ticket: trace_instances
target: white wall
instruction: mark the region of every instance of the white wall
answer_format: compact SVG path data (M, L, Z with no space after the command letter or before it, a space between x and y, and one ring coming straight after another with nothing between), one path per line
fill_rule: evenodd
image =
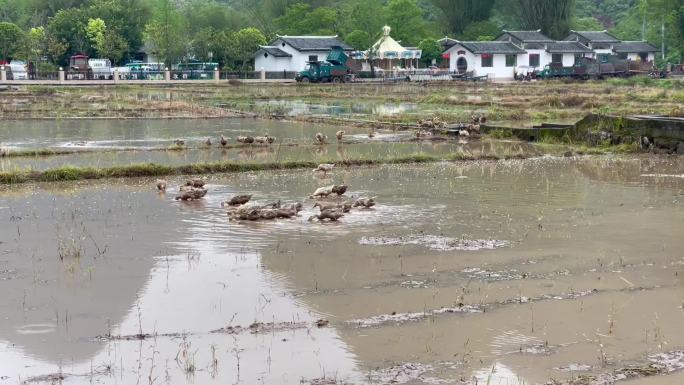
M633 61L637 61L640 60L640 56L639 53L629 53L627 56L628 59ZM649 53L648 56L647 61L649 62L653 62L655 59L655 54L653 53Z
M293 56L291 57L282 58L270 56L264 59L263 52L255 56L255 71L260 71L263 67L267 72L276 71L284 71L282 70L297 72L304 70L309 61L309 56L316 55L319 61L325 61L330 51L328 50L324 51L300 52L288 44L283 45L284 42L280 39L278 39L271 45Z
M473 71L475 76L483 76L488 75L490 79L513 79L515 74L516 67L506 67L506 55L499 54L495 54L493 58L493 67L482 67L482 57L478 54L473 54L457 43L446 52L450 54L450 71L454 72L457 71L457 62L460 57L464 57L468 63L468 72ZM524 55L518 55L518 61L517 65L521 65ZM457 51L465 51L465 55L458 55Z

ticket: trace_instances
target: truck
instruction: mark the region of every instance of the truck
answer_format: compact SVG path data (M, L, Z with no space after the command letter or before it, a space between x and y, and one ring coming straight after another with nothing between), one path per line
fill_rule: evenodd
M91 69L93 74L93 78L99 80L113 80L113 71L110 59L89 59L88 64Z
M82 53L78 53L70 57L68 70L66 74L66 80L93 80L93 72L88 62L89 58L88 56Z
M606 56L598 60L591 58L578 58L573 66L565 67L560 63L552 63L546 66L543 70L536 74L537 78L545 79L554 78L570 78L586 80L591 78L598 79L610 76L629 76L639 74L650 75L654 69L653 63L627 60L614 56Z
M342 47L333 47L325 62L319 61L309 61L305 69L297 73L295 78L296 82L307 83L311 82L315 83L324 82L341 83L351 81L352 77L351 71L347 65L348 57Z

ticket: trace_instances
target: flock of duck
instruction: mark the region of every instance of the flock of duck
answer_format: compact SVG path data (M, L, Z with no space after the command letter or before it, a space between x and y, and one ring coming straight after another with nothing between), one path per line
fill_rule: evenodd
M428 139L432 138L434 134L434 130L446 127L446 122L442 121L438 116L432 118L418 121L418 129L413 132L416 139ZM475 136L479 136L480 132L480 125L485 123L488 119L483 115L474 115L470 124L461 124L462 128L458 134L463 137ZM236 139L237 143L244 145L272 145L276 140L276 138L267 134L260 136L238 136ZM314 143L322 145L328 144L328 136L318 131L314 136ZM342 142L346 133L343 129L336 132L335 136L339 144ZM225 148L228 144L228 140L224 135L220 135L219 144ZM186 143L184 139L176 139L174 143L178 147L184 147ZM368 137L373 138L376 136L374 127L368 131ZM210 148L213 144L211 138L206 138L205 145Z
M332 185L319 188L308 198L314 200L313 209L319 208L319 212L309 217L308 221L337 221L353 209L372 209L376 204L376 197L361 197L348 199L345 195L348 189L348 185ZM303 204L299 202L285 204L280 201L264 204L252 202L252 195L236 195L222 202L221 206L227 209L228 216L231 220L254 221L264 220L287 219L297 217L303 209ZM191 201L203 199L208 192L205 179L195 178L187 180L180 188L174 200L181 201ZM313 171L327 173L333 170L335 164L321 164ZM156 185L157 191L166 192L168 184L165 180L157 180Z

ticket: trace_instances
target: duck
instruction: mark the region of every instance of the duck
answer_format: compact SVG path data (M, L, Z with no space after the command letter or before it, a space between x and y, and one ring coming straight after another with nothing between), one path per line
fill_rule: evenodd
M317 168L312 171L317 172L322 172L327 174L328 172L332 172L335 166L334 164L319 164Z
M416 138L432 137L433 135L434 134L430 131L424 130L417 130L415 133Z
M275 142L276 138L271 136L268 134L265 135L265 136L267 140L268 145L269 144L273 144Z
M205 145L209 147L213 146L212 145L212 143L211 138L207 138L205 142Z
M359 198L354 202L353 207L356 208L356 207L371 208L376 204L374 196L373 198Z
M336 132L336 137L338 141L342 141L343 137L346 133L345 131L341 130Z
M184 186L179 193L175 198L176 201L180 200L184 201L193 200L198 200L203 198L207 193L207 189L203 188L197 188L190 186Z
M322 213L322 211L336 210L340 209L344 212L342 213L347 213L351 211L352 207L352 203L350 202L345 202L340 204L332 203L328 203L324 204L319 202L316 202L313 207L314 209L318 207Z
M238 142L244 144L251 144L255 142L255 138L250 136L239 136L237 139Z
M258 211L259 217L260 219L267 220L272 220L278 218L278 209L262 209Z
M270 209L277 209L281 208L281 201L279 200L280 201L270 203L263 205L262 204L259 208L263 210Z
M332 189L332 193L334 193L340 196L345 194L348 188L348 186L346 185L334 185Z
M326 144L327 138L327 136L319 132L320 133L316 133L315 138L318 144Z
M332 194L334 186L328 186L324 187L320 187L309 197L313 199L319 197L326 197Z
M238 206L243 205L247 203L251 200L252 196L252 195L247 194L245 195L238 195L231 198L231 199L227 201L222 203L222 205L234 206Z
M308 220L310 222L317 218L320 221L331 220L329 221L334 222L338 220L344 216L344 213L340 210L326 210L316 215L311 216Z
M281 210L290 210L295 211L295 215L301 211L302 211L303 207L302 203L300 202L296 202L298 203L292 203L284 205L281 208Z
M167 187L167 183L166 180L161 180L161 179L156 181L156 186L157 190L161 192L166 191Z
M181 147L185 145L185 141L181 139L176 139L174 142L175 145L179 147Z
M470 132L467 130L459 130L459 136L464 137L468 137L470 136Z
M224 135L221 135L220 138L220 143L222 147L227 147L225 146L229 143L228 142Z
M204 179L196 178L195 179L191 179L187 181L186 180L185 186L190 186L196 188L202 188L205 186L206 182Z

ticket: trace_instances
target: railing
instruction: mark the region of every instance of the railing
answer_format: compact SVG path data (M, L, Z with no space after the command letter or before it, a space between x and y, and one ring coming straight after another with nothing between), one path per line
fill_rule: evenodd
M190 70L186 71L180 70L174 70L170 72L170 80L210 80L214 79L214 71L196 71Z

